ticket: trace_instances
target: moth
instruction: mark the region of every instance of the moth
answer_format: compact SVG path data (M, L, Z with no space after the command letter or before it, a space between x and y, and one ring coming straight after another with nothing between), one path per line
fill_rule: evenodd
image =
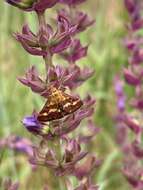
M74 97L54 87L53 86L50 90L50 92L47 98L47 100L43 108L42 109L39 113L37 117L37 118L41 123L55 120L60 119L69 114L73 113L79 109L83 104L83 103L78 97Z

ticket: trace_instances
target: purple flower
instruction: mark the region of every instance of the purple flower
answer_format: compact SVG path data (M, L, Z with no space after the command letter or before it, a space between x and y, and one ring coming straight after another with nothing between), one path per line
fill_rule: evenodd
M75 25L71 25L70 21L64 16L60 14L59 13L57 21L58 19L57 26L58 24L57 30L56 32L52 34L51 39L51 41L49 43L50 47L50 51L52 54L57 53L59 53L63 51L68 48L71 44L72 40L71 42L71 37L73 33L77 30L77 26Z
M143 49L142 51L143 40L142 36L139 35L139 36L134 35L134 33L135 32L131 31L132 35L129 39L129 37L124 40L124 43L127 48L129 51L131 55L129 59L129 62L134 65L140 65L143 60Z
M73 41L69 51L68 51L61 53L61 56L65 59L70 63L73 63L77 61L83 57L85 57L87 55L87 51L88 47L87 46L83 47L81 45L80 40L74 39L74 41Z
M138 20L137 19L134 23L133 21L132 28L133 30L137 30L142 28L143 26L143 18L142 18Z
M125 4L126 7L130 14L131 12L131 14L135 11L136 7L136 3L135 0L124 0Z
M48 129L50 129L45 126L45 128L43 128L43 126L37 119L37 118L36 114L31 115L33 116L28 116L24 118L22 122L24 126L25 126L28 131L36 135L41 135L46 134L48 133Z
M87 125L87 131L89 132L86 132L86 136L84 133L79 134L78 141L81 143L85 143L86 144L90 142L100 131L101 129L96 127L93 121L92 120L88 120Z
M63 156L63 162L62 169L59 168L56 173L59 175L65 175L65 173L72 173L72 172L74 169L76 164L87 155L87 152L83 152L82 153L81 148L78 142L77 141L72 139L72 140L69 139L66 144L65 148L65 152Z
M45 140L41 142L40 146L34 148L34 155L32 159L30 161L32 164L41 165L43 166L52 168L55 172L56 175L61 176L65 175L72 174L76 164L87 155L87 152L85 152L81 151L81 148L79 144L76 140L72 140L69 139L65 140L67 141L63 140L63 146L64 152L61 156L61 161L60 161L56 158L58 157L57 153L54 149L54 146L52 150L47 147L47 146L47 142ZM46 147L48 148L46 150L45 147Z
M141 131L140 123L134 118L130 116L126 115L125 115L123 120L126 125L136 134L139 134Z
M49 79L52 85L58 88L64 89L66 87L70 88L71 90L78 87L79 86L88 79L94 74L94 70L90 69L86 67L85 67L82 69L75 64L71 64L66 68L67 67L56 66L55 68L51 68L47 76ZM46 96L46 91L41 95Z
M47 8L51 8L53 6L58 2L60 1L58 0L6 0L8 3L21 9L25 11L31 11L44 12Z
M96 168L100 165L100 161L99 160L98 161L96 157L92 155L88 155L88 156L85 161L81 164L77 164L74 171L76 177L80 180L81 180L86 177L88 178L91 174L95 168Z
M33 153L32 148L32 144L29 140L25 138L17 137L13 136L13 139L12 137L9 139L8 140L7 144L8 143L10 148L20 152L23 152L29 155L30 156L32 156Z
M128 27L132 32L132 30L135 31L141 29L143 26L143 20L141 12L142 5L142 1L134 0L124 0L125 4L125 6L128 12L131 19L131 22L129 26Z
M130 51L134 50L139 43L140 39L125 39L124 42L125 45L128 50Z
M77 27L76 31L73 33L76 34L85 30L90 26L93 24L94 24L95 21L89 18L87 14L84 13L79 11L75 11L73 15L71 15L69 11L65 9L63 9L59 11L59 15L60 14L67 18L72 25L76 25Z
M25 138L20 137L20 136L11 135L5 138L1 139L0 140L0 148L8 148L18 152L24 153L28 155L30 158L33 154L32 145L31 141Z
M81 32L85 30L89 27L95 23L95 21L90 18L89 17L88 15L82 12L76 12L75 17L75 21L73 21L77 23L77 32Z
M133 49L132 53L132 57L130 59L130 63L136 65L138 65L142 63L143 61L143 49L142 48L138 46L139 47L135 47L137 48Z
M136 86L140 84L140 80L139 76L136 76L132 71L128 69L124 69L124 76L127 83L131 85Z
M33 55L42 56L47 56L50 54L52 55L56 53L60 53L69 47L70 47L72 40L71 35L77 30L77 26L75 25L71 25L66 17L61 15L58 15L57 22L57 28L56 32L53 32L53 30L51 26L50 25L46 25L46 27L42 28L42 35L39 36L39 34L35 34L29 29L28 25L24 25L23 27L22 34L18 33L15 33L15 37L21 44L26 51ZM48 47L48 49L46 52L46 48Z
M26 72L25 76L26 74L25 78L23 78L19 77L18 80L23 84L29 87L30 87L33 92L39 93L41 94L44 90L45 92L46 86L46 85L43 80L39 77L39 74L35 66L33 66Z
M143 42L141 34L137 33L143 26L143 20L141 12L142 6L142 1L134 0L124 0L125 5L128 12L129 16L130 23L128 23L128 36L125 40L125 47L129 50L130 56L128 60L129 67L124 69L124 75L126 83L130 85L134 88L134 97L129 98L129 104L133 109L133 115L126 113L127 110L124 109L122 113L120 111L117 126L119 131L122 136L120 139L121 150L123 151L124 158L123 162L124 168L123 166L122 172L125 177L130 185L131 185L133 189L142 190L143 188L143 180L142 182L143 170L141 160L143 156L143 150L141 145L142 129L142 119L141 121L142 115L142 93L143 95L142 86L142 81L143 71L142 67L143 57L143 53L142 46ZM130 137L130 129L134 133Z
M47 52L46 51L41 49L39 45L39 41L37 37L37 35L32 32L27 24L25 25L24 25L22 30L22 34L18 33L15 33L14 36L15 37L17 41L19 41L25 50L29 53L33 55L40 56L46 56L47 54ZM48 34L47 32L46 34Z
M119 112L123 112L125 109L125 104L126 98L124 94L123 87L123 83L119 78L119 76L116 76L115 81L115 85L114 83L115 87L115 90L117 98L117 104L118 110Z
M143 101L142 97L138 97L137 95L137 97L132 99L131 104L131 105L137 109L142 110L143 108Z
M132 149L133 153L137 158L142 159L143 157L143 149L140 142L138 141L140 140L135 140L132 144Z
M124 166L123 173L129 183L132 187L136 189L141 190L143 189L143 181L142 183L143 168L142 169L141 165L134 163L138 161L136 160L134 160L134 161L129 164L129 163Z

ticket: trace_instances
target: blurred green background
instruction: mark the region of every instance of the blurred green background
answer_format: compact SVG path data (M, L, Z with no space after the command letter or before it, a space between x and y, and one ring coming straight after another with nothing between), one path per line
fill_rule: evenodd
M118 146L115 141L115 128L113 118L116 111L116 100L114 92L113 80L116 74L121 72L122 68L126 63L127 58L127 54L122 45L122 39L126 36L125 24L127 17L126 12L123 5L123 1L119 0L88 0L88 2L81 6L90 16L96 20L95 25L79 36L83 44L90 44L87 58L82 59L79 63L79 65L83 66L87 65L96 70L95 76L84 84L80 89L81 96L88 92L89 92L96 97L96 111L94 117L96 125L101 127L102 131L95 139L91 147L91 151L97 153L98 157L104 160L102 166L96 171L95 180L101 187L102 190L127 190L131 189L120 172L122 164L121 162L122 156ZM37 24L37 21L34 13L24 13L13 7L8 6L3 0L0 7L0 89L0 137L2 138L7 136L10 134L16 134L21 136L30 138L34 141L28 132L23 127L20 121L27 114L31 114L32 110L40 105L42 100L37 95L32 93L29 89L21 85L16 79L18 76L22 76L29 66L33 64L38 66L41 71L45 68L42 63L42 59L28 55L12 36L13 32L21 31L23 23L28 22L34 32ZM3 155L2 161L0 167L0 181L7 176L11 177L14 181L17 180L21 182L20 190L37 190L41 189L42 185L47 179L46 169L40 169L35 173L32 172L25 157L16 153L11 150L6 150ZM50 11L47 15L47 19L48 19L56 15L57 6L54 11ZM0 150L1 156L4 150ZM58 63L63 60L58 59ZM55 57L55 63L57 60Z

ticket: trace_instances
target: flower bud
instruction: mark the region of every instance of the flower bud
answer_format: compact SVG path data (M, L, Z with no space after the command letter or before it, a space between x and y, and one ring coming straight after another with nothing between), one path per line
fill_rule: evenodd
M27 10L27 11L32 9L34 3L38 1L36 0L7 0L8 3L21 9L26 10Z
M54 6L59 0L6 0L8 3L25 11L30 11L43 12L48 8L50 8Z

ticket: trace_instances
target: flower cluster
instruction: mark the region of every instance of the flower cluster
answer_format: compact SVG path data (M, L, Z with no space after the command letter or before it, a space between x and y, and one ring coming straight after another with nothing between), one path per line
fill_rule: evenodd
M29 140L28 139L13 135L11 135L5 138L1 139L0 140L0 149L8 148L18 152L24 153L25 154L29 156L27 157L31 157L33 155L32 146L32 142Z
M57 176L66 176L70 175L76 177L79 183L77 187L74 187L68 179L64 178L67 185L67 189L82 190L96 190L98 189L97 185L92 184L91 178L94 168L100 165L100 163L96 156L82 150L82 143L87 143L100 131L94 125L92 118L94 111L95 99L88 95L82 100L80 99L79 95L75 95L75 89L85 82L89 78L94 74L93 70L86 67L81 68L75 63L79 60L87 55L88 46L83 46L76 35L88 28L94 21L88 17L84 12L78 11L76 7L87 0L7 0L8 3L25 11L34 11L37 13L39 24L39 28L37 33L33 33L27 24L23 26L21 33L15 33L14 35L16 39L29 54L43 57L45 63L46 77L41 76L35 65L28 69L24 77L19 77L19 81L30 89L44 98L45 102L44 106L38 111L34 110L32 115L24 118L22 122L26 129L41 140L40 145L33 145L33 156L30 156L30 163L37 165L41 165L46 167L52 169ZM55 20L56 28L47 23L45 17L45 10L59 3L67 8L58 11L56 21ZM81 125L87 125L88 134L82 134L72 137L72 132ZM53 62L53 56L57 54L67 61L67 66L55 65ZM22 148L17 142L14 146ZM85 124L81 121L86 118L87 120Z
M116 93L118 97L118 108L119 112L118 117L118 124L120 133L120 141L121 147L124 155L124 166L122 170L123 173L129 183L134 189L139 190L143 189L143 183L142 179L143 175L143 168L141 163L143 156L143 150L141 142L142 132L142 120L143 98L142 82L143 76L143 70L142 63L143 61L142 36L139 32L143 27L143 18L141 14L142 8L142 1L134 0L124 0L126 9L127 9L129 16L129 23L127 24L128 36L124 42L126 47L130 54L128 61L128 67L124 69L124 74L125 82L134 89L134 95L128 101L130 107L134 110L130 114L125 108L125 96L123 90L124 82L117 79L116 84ZM131 133L133 133L131 137Z

